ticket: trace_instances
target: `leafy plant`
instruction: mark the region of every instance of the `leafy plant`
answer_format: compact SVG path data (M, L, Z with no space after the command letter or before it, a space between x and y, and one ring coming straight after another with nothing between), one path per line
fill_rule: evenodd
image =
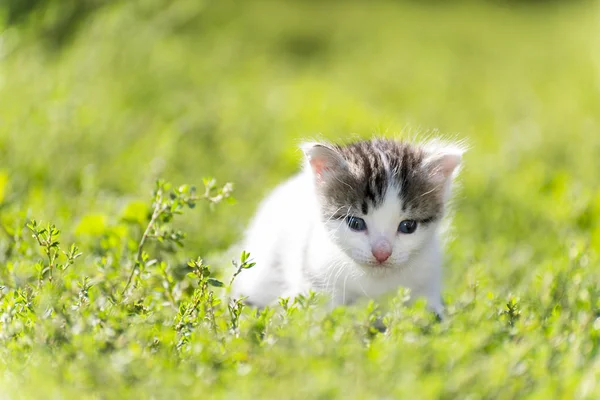
M141 270L156 263L157 259L150 259L149 254L144 251L144 247L149 239L154 239L160 242L172 242L182 247L185 235L182 231L172 229L168 225L176 215L182 214L185 207L193 209L198 201L206 201L213 206L228 198L232 191L232 185L228 183L221 188L217 188L215 179L204 179L204 192L198 196L195 186L183 185L173 190L170 184L161 181L157 181L152 204L152 214L139 242L133 263L133 267L121 295L126 294L136 274Z
M27 224L27 228L31 231L38 244L43 250L47 258L47 262L40 261L36 266L38 274L38 285L42 284L44 277L48 276L48 281L52 282L54 271L63 272L67 270L82 254L74 244L70 247L68 252L62 251L58 239L61 232L53 225L47 224L45 228L41 228L37 221L33 220ZM60 263L61 252L66 261Z

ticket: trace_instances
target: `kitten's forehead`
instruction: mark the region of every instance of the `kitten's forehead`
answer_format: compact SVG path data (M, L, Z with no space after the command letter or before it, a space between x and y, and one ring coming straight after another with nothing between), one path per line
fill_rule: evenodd
M380 140L362 141L345 146L335 146L334 148L347 163L348 169L340 172L323 189L326 202L324 212L329 214L328 218L337 213L366 214L382 205L389 190L394 190L399 198L402 210L420 218L439 217L444 209L439 185L432 181L423 165L425 153L421 147L410 143L391 140L379 139Z

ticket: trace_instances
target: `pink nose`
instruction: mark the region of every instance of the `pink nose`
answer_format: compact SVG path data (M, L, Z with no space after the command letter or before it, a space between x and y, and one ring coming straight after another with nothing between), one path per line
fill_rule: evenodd
M392 252L391 247L387 244L383 244L372 248L372 253L375 258L379 263L383 263L384 262L391 256Z

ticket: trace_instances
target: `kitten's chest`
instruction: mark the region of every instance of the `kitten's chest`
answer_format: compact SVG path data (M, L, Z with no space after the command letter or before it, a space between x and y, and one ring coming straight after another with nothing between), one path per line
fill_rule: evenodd
M401 286L406 287L413 287L415 282L399 273L387 273L389 274L380 273L382 274L357 276L355 275L349 278L346 286L346 290L356 297L361 297L365 296L369 298L374 298L390 292L395 291Z
M361 297L374 298L394 290L401 286L413 288L417 286L415 282L400 271L380 274L369 274L364 272L351 260L336 249L325 250L322 245L321 252L316 251L311 254L312 260L308 265L309 269L305 276L312 290L327 292L332 295L339 304L350 303Z
M400 287L409 289L413 295L418 296L423 294L430 281L435 280L435 272L430 268L430 264L415 266L408 268L389 271L365 271L342 254L331 252L328 256L320 258L320 262L311 263L319 270L308 275L310 288L317 291L328 293L332 298L334 304L349 304L361 298L374 299L386 294L397 292Z

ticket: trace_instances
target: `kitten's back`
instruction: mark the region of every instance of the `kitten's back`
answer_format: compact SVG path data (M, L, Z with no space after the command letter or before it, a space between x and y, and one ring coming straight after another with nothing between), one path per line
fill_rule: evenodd
M233 290L234 294L242 294L248 297L250 303L258 305L265 305L271 303L284 292L296 292L298 288L289 287L292 282L301 282L297 277L291 276L301 269L296 263L300 263L302 255L299 244L305 241L310 230L318 217L315 198L309 177L303 172L294 176L278 186L263 200L246 233L242 248L251 253L251 258L257 265L253 268L245 271L236 278Z

